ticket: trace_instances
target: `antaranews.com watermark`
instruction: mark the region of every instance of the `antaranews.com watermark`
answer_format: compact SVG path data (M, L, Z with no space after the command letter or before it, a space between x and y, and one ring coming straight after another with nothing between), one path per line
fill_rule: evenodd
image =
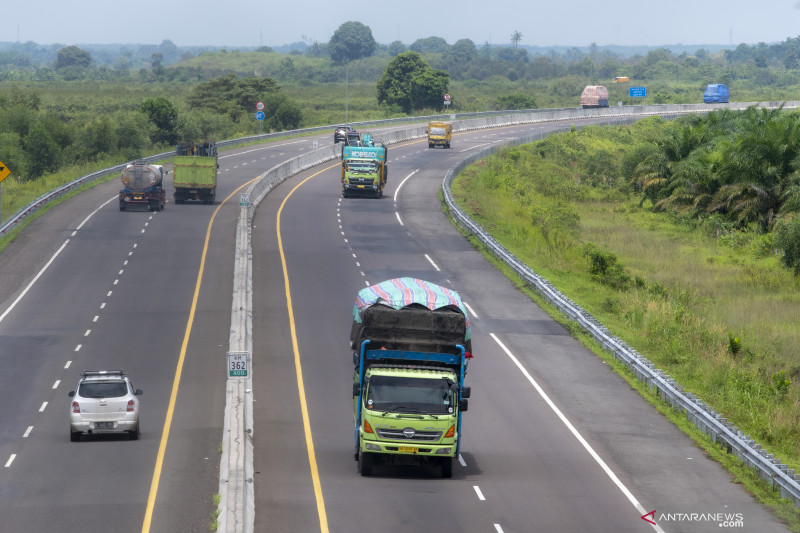
M659 513L655 510L640 517L644 520L654 525L660 524L671 523L700 522L708 522L717 523L720 528L744 528L744 519L742 513L717 512L695 513L683 513L679 512L673 513L665 512Z

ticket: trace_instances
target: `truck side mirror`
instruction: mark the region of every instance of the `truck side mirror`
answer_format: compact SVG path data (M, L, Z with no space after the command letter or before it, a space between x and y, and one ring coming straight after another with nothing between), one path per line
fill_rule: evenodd
M359 383L355 383L354 381L352 389L352 393L353 397L359 396L360 392L360 388Z
M459 401L459 410L462 412L466 412L468 409L468 403L469 403L467 399L463 399Z
M463 386L461 390L461 395L462 399L465 399L470 397L471 393L471 387L469 386Z

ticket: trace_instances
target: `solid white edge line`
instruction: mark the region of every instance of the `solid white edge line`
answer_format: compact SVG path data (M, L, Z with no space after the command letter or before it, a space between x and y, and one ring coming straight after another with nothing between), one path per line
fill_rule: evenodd
M399 214L400 213L396 211L395 214L398 221L401 226L404 226L404 224Z
M70 241L67 239L44 266L36 275L9 307L0 317L0 323L9 314L28 292L54 261L57 256L61 253Z
M469 312L473 318L479 318L477 314L474 310L466 301L462 301L462 302Z
M0 322L2 322L5 318L11 312L54 261L55 259L63 250L70 241L67 239L57 251L53 255L26 287L23 291L0 317ZM114 196L102 204L88 215L77 227L76 230L80 230L85 225L88 220L109 203L118 197Z
M600 466L612 481L621 491L635 508L644 515L647 512L633 495L604 461L599 456L554 403L536 381L513 354L499 339L494 333L489 333L492 338L507 355L531 384L573 435L577 439L590 455ZM653 525L653 529L661 533L664 531L657 525Z
M416 169L402 180L395 191L394 195L393 196L393 201L396 202L400 191L404 183L415 174L420 170Z
M428 254L424 254L424 257L427 259L437 272L441 271L440 269Z

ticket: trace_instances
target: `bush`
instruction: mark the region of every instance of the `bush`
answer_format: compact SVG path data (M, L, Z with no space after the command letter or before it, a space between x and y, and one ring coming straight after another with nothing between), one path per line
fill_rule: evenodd
M783 251L783 255L781 260L785 266L793 270L796 275L800 275L800 217L794 217L781 221L776 227L774 241L776 248Z

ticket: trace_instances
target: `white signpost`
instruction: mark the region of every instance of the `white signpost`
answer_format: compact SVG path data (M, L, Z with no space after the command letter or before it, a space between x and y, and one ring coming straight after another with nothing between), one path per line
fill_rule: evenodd
M451 96L449 93L445 93L444 96L444 105L447 107L449 107L451 103Z

